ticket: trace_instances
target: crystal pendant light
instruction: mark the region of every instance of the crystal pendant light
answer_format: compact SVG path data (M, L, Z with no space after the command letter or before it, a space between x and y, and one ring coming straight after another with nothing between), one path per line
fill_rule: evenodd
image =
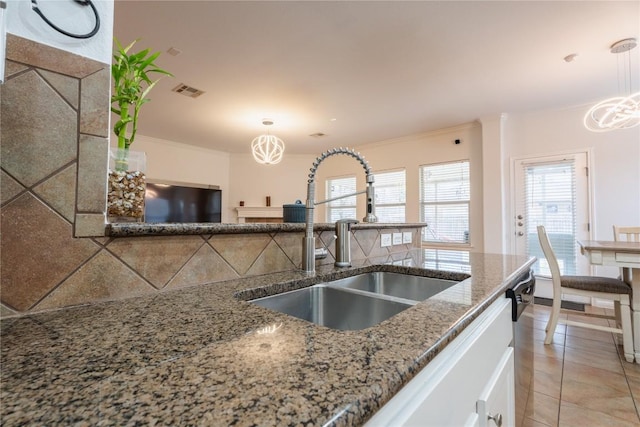
M278 164L282 159L285 148L284 143L281 139L273 135L270 135L267 128L267 133L259 136L254 139L251 144L252 152L255 161L262 164ZM264 119L262 123L266 126L270 126L273 125L273 121L269 119Z
M626 96L615 97L604 100L593 106L587 113L584 118L584 124L587 129L594 132L605 132L610 130L631 128L640 124L640 91ZM627 52L627 68L629 71L627 91L631 92L631 68L629 51L637 46L636 39L631 38L618 41L611 46L610 52L616 54Z

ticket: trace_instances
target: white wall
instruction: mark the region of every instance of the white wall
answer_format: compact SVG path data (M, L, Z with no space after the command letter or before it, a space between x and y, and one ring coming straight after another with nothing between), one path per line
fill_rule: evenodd
M160 139L137 135L135 143L131 146L131 150L144 151L147 156L147 176L150 181L157 180L194 184L215 185L219 186L222 191L222 222L234 222L234 218L227 217L228 213L224 207L229 206L230 184L229 178L230 174L230 155L225 152L207 149ZM113 137L111 142L116 143Z
M227 205L231 222L235 222L237 218L236 208L241 200L245 202L246 207L261 207L266 206L266 196L271 196L271 206L281 206L285 204L291 204L298 200L305 202L307 189L307 179L309 172L316 155L293 155L285 153L283 160L275 165L263 165L256 163L251 154L230 154L230 199Z
M43 44L71 52L75 54L109 64L111 63L113 39L113 22L114 0L92 0L98 12L100 20L100 27L96 35L88 39L75 39L59 33L42 20L32 9L30 0L7 0L6 16L7 32ZM81 6L77 3L69 0L42 0L37 3L40 9L50 21L60 28L71 33L86 34L94 28L94 14L89 6Z

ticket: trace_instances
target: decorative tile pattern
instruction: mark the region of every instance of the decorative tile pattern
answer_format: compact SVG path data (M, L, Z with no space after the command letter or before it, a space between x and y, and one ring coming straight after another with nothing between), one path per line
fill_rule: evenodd
M153 288L136 274L121 263L107 251L102 251L86 263L82 267L48 295L35 309L44 310L61 307L91 303L109 300L128 298L148 294Z
M15 197L26 189L23 186L2 170L0 178L0 203L3 204Z
M16 36L12 34L7 34L6 58L43 69L78 78L82 78L94 73L99 70L103 69L105 64L99 62L88 58L83 58L67 51L55 48L27 39Z
M271 235L259 233L257 234L231 235L214 235L209 239L209 243L231 266L237 272L242 276L246 274L249 269L256 259L271 241Z
M296 267L286 255L274 241L271 241L254 262L246 273L247 276L267 274L275 272L290 271L295 269Z
M77 155L77 114L34 70L6 81L2 88L1 139L1 160L3 168L25 186L31 186L74 160Z
M22 312L30 308L54 288L80 265L98 250L98 246L87 239L73 239L71 225L66 222L53 211L29 194L25 194L3 208L1 214L2 239L0 243L2 275L0 281L0 291L3 303Z
M171 289L204 284L239 278L239 275L229 266L227 262L208 245L203 245L198 251L175 276L169 283L166 288Z
M73 223L75 214L76 196L76 166L75 163L54 175L34 188L33 192L41 198L61 215L70 222Z
M83 212L101 213L105 211L105 207L107 191L108 151L109 147L109 143L107 138L98 137L81 134L79 144L78 171L78 200L77 205L78 211Z
M104 89L110 87L110 80L111 76L109 68L103 68L98 71L82 79L81 84L81 95L80 100L81 104L80 115L80 132L86 134L105 137L109 137L109 114L104 114L110 110L110 103L109 92Z
M108 250L112 252L141 275L158 289L163 288L197 251L206 242L198 236L156 236L152 237L120 238L115 239L107 245Z
M56 73L44 70L38 70L39 74L43 76L47 82L53 86L56 90L73 108L77 110L79 106L80 83L78 79L66 76Z
M105 218L104 214L82 213L75 214L74 235L76 237L95 237L105 233Z

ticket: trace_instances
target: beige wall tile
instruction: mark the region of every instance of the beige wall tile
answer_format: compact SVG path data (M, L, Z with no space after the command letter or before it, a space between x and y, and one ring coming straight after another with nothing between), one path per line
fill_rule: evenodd
M71 226L53 211L29 194L25 194L1 209L1 219L2 237L0 246L2 275L0 281L0 294L2 301L10 306L22 311L29 309L77 268L81 264L97 251L99 247L88 239L73 239Z
M73 108L77 110L79 106L80 83L78 79L45 70L38 70L39 74L43 76L47 82L53 86L63 97L68 102L72 105Z
M248 234L242 235L238 234L228 235L214 235L209 239L209 243L240 275L244 275L262 252L272 240L271 235L266 234Z
M26 189L23 186L2 170L0 178L0 203L3 204L9 200L15 197Z
M7 59L23 63L32 65L36 67L66 75L82 78L103 68L108 65L94 60L76 55L67 51L55 48L45 45L11 34L7 34L6 55Z
M92 214L90 213L86 214L80 213L75 216L74 232L76 237L90 237L103 236L105 232L105 214Z
M77 178L78 182L78 189L77 208L79 212L104 213L106 208L106 196L109 142L107 138L93 136L81 134L79 143L78 172Z
M74 163L60 172L52 176L34 188L33 191L62 216L70 222L74 222L76 199L76 164Z
M80 108L80 133L105 137L109 137L109 116L108 112L110 108L109 90L110 86L110 68L106 67L101 70L82 79L81 83Z
M40 303L36 307L37 311L65 306L70 306L100 301L121 299L148 294L156 292L154 288L143 280L130 269L105 250L101 252L86 263L76 272L59 286Z
M150 236L146 237L116 238L106 247L157 288L161 290L198 250L206 243L200 236Z
M7 59L5 63L5 79L7 79L16 74L23 71L28 69L29 67L23 64L20 64L13 61Z
M170 289L203 284L232 279L240 277L223 258L218 254L208 245L204 245L198 251L176 275L169 283L166 288Z
M43 179L74 160L77 155L77 113L34 71L30 71L6 81L2 89L1 140L1 162L3 168L25 186L30 186Z
M297 268L301 267L302 263L302 245L303 233L277 233L273 239Z
M273 241L271 241L249 269L245 275L258 275L295 269L296 267L277 244Z

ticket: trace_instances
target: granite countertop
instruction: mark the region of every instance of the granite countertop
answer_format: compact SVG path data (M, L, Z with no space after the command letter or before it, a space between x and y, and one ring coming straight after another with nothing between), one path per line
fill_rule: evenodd
M90 305L1 320L2 380L0 414L3 426L26 425L234 425L241 426L308 425L361 425L387 401L494 300L503 297L506 287L529 268L535 259L507 255L469 254L469 261L460 265L457 273L423 269L432 263L422 258L424 251L411 250L402 259L417 267L366 262L344 270L328 266L318 268L316 277L308 278L301 272L288 272L222 282L121 301ZM358 331L340 331L322 327L239 300L275 293L361 272L382 270L454 278L466 277L459 272L468 272L471 277L373 327Z
M161 235L179 235L257 233L282 232L306 232L306 223L187 223L114 223L107 225L106 235L113 237ZM358 223L351 225L351 230L420 228L427 225L423 223ZM330 231L335 229L335 223L314 223L314 231Z

